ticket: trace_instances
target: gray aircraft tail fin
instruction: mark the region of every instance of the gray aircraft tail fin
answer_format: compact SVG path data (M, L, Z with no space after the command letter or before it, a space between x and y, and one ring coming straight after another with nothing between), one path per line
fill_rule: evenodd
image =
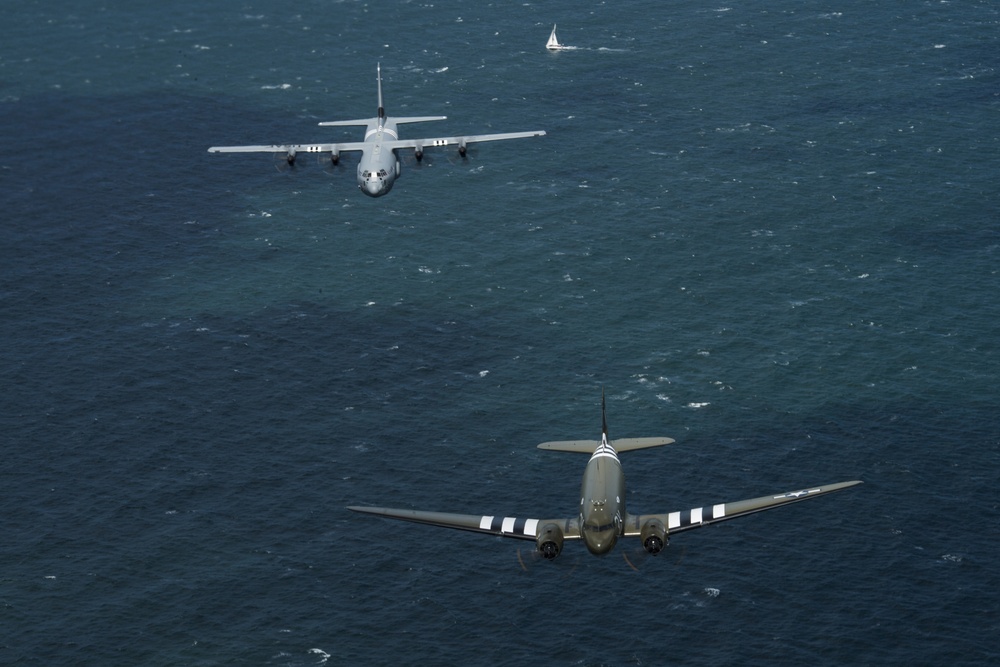
M380 62L377 65L377 75L378 97L378 106L377 117L381 119L385 117L385 111L383 101L382 87L380 67Z
M383 98L380 62L377 65L377 82L378 104L377 115L375 118L320 122L319 126L367 126L372 124L380 125L386 120L386 115ZM391 119L397 124L425 122L443 120L447 118L446 116L414 116L410 117L400 117Z

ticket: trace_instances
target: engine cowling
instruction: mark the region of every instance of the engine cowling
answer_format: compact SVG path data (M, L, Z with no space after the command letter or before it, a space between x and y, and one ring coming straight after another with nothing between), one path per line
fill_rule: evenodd
M536 542L536 546L538 551L545 559L550 560L554 559L561 553L564 537L561 529L555 524L550 523L543 526L537 535Z
M650 554L655 555L659 553L668 543L667 531L662 522L657 519L649 519L642 526L640 534L643 547Z

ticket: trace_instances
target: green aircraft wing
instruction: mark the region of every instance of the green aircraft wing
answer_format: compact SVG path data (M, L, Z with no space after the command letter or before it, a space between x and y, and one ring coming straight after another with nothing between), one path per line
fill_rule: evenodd
M348 506L351 511L435 526L525 540L536 540L538 528L554 524L561 530L564 539L580 539L579 523L577 519L540 520L490 515L472 515L414 510L374 507Z
M812 499L861 484L860 480L813 487L772 495L660 514L628 515L626 519L625 536L640 535L644 526L651 521L659 521L666 530L668 535L728 520L806 500Z

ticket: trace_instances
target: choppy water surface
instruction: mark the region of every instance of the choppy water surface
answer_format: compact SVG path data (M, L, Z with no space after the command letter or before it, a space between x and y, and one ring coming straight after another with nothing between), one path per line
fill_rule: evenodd
M853 3L778 2L763 8L695 3L534 4L300 3L289 9L245 2L120 9L95 3L33 3L7 12L0 55L2 241L0 251L2 359L2 662L10 664L562 664L986 664L997 660L998 304L998 9L990 2ZM516 542L350 516L344 505L370 503L460 512L571 515L585 459L534 449L541 440L596 437L603 385L612 436L670 435L675 446L623 455L633 511L668 511L852 478L867 484L838 496L678 536L666 554L632 571L618 552L596 560L571 543L557 562L521 569ZM381 61L389 114L448 114L445 122L404 128L410 136L546 129L545 138L483 145L467 161L439 152L420 167L408 162L391 195L374 201L357 192L351 160L332 173L304 159L294 172L276 172L269 157L207 155L208 145L354 139L351 129L316 127L316 122L373 114L375 62ZM549 54L542 47L555 22L571 51Z

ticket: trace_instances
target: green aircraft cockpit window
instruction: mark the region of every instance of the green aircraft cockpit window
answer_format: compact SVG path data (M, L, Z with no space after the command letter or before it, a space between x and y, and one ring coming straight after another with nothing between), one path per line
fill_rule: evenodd
M588 524L584 524L584 530L591 532L602 532L610 530L616 527L616 523L609 523L611 524L600 525Z

